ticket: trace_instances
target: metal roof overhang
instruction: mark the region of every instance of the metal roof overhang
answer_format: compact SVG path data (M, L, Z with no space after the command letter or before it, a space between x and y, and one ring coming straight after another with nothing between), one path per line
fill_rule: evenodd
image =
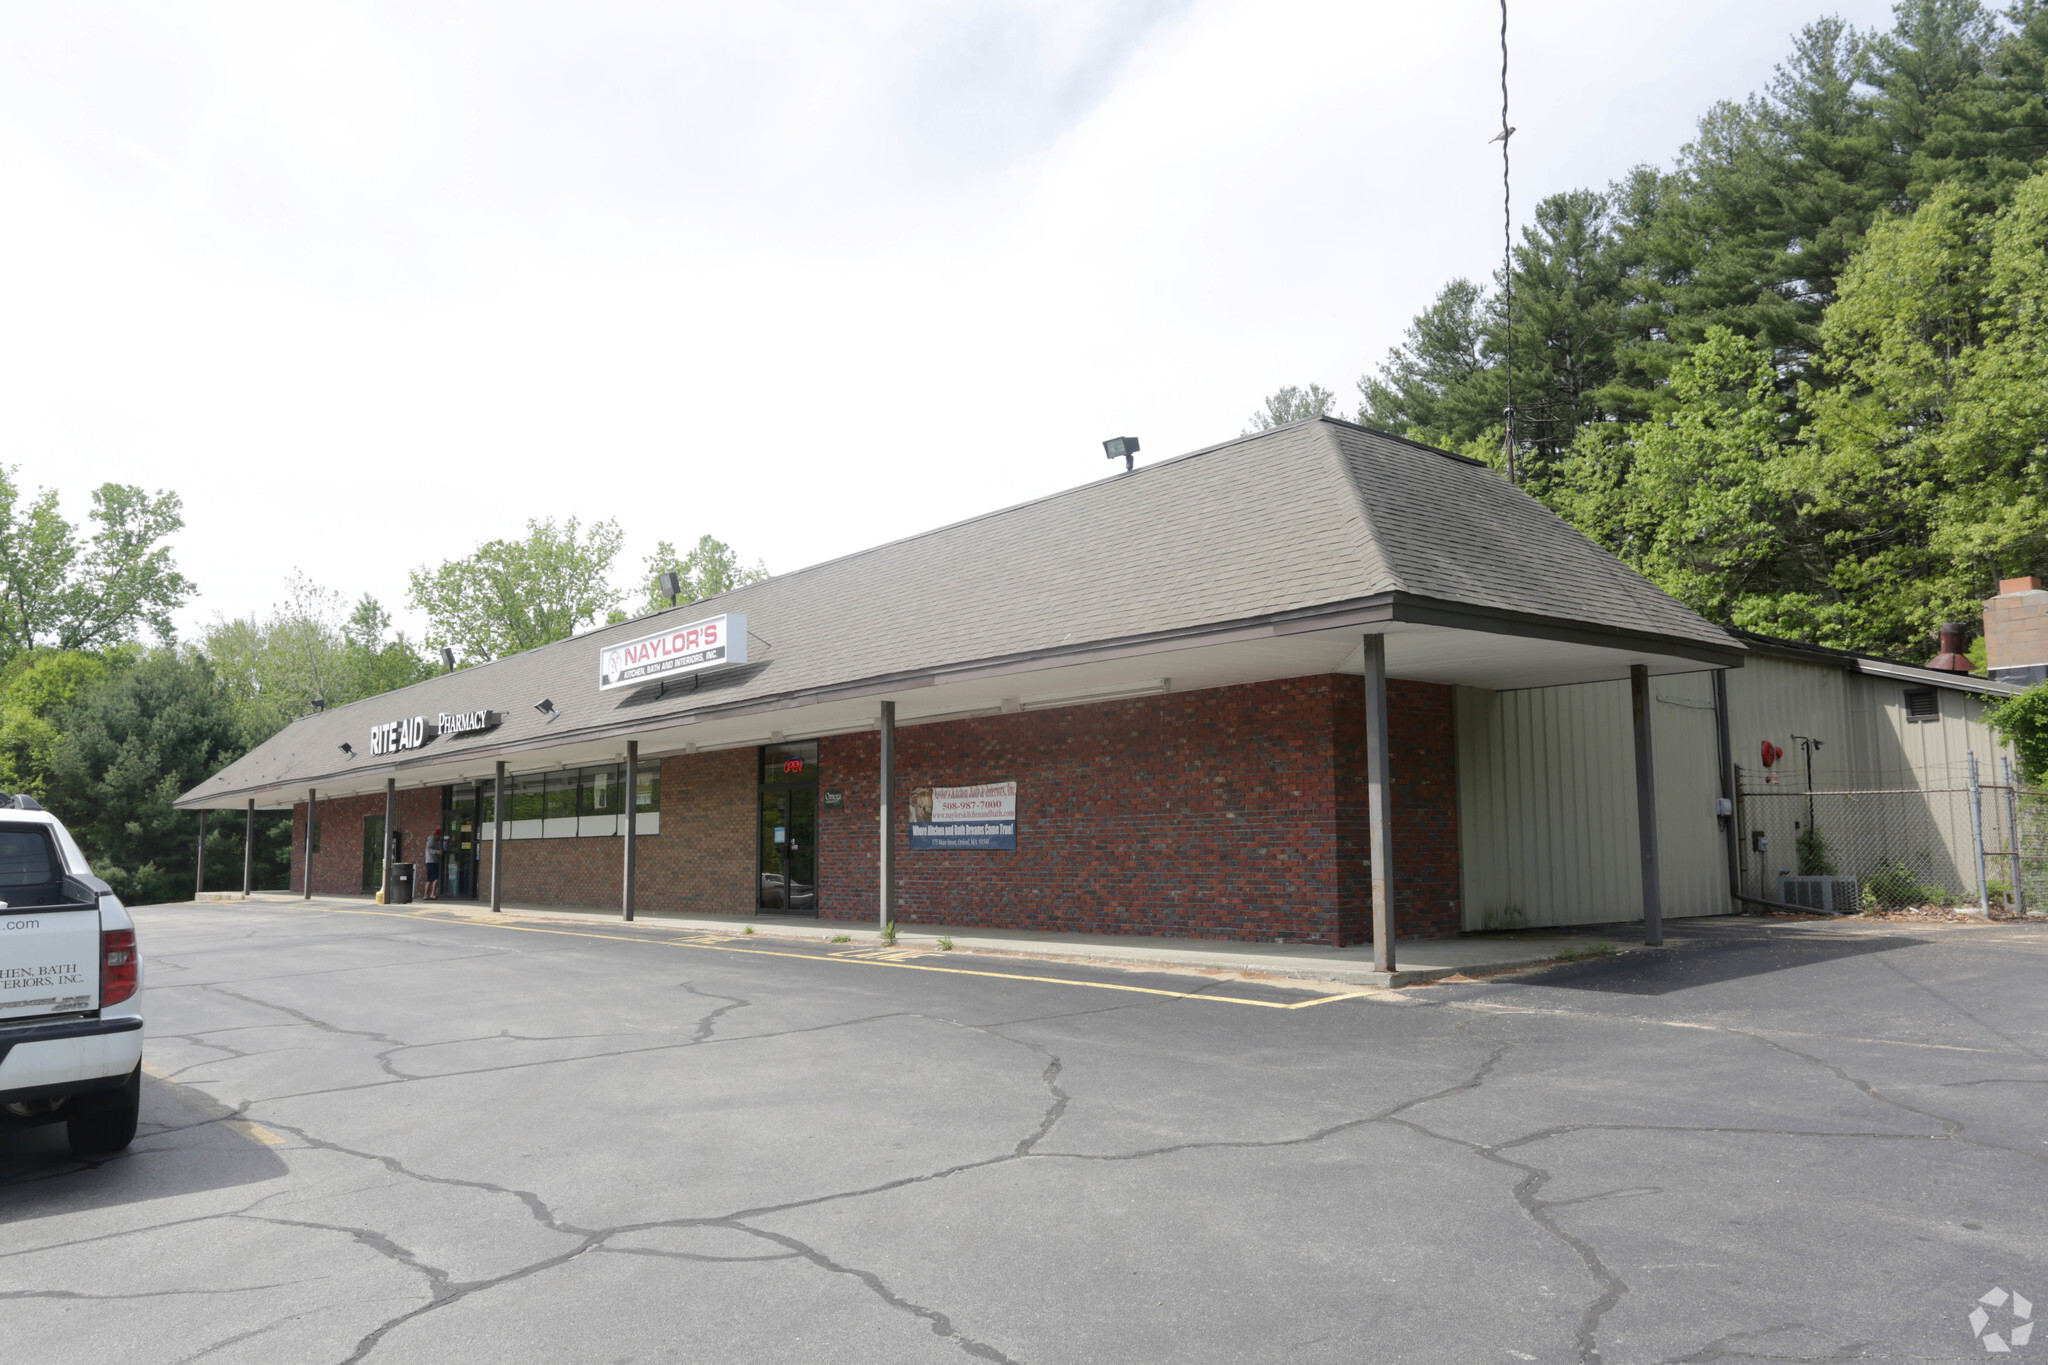
M896 700L898 726L1334 673L1363 674L1363 635L1384 635L1390 678L1504 691L1625 679L1638 663L1657 675L1741 666L1746 649L1734 640L1718 645L1388 593L1365 599L1244 621L919 670L705 706L692 712L634 715L659 699L650 688L627 695L604 722L549 736L493 745L489 735L430 741L425 749L396 762L361 760L318 775L180 799L182 809L239 810L251 797L262 810L288 810L312 785L326 798L381 792L388 777L405 790L491 777L499 759L517 773L620 761L626 739L638 739L643 757L741 747L874 729L881 700Z

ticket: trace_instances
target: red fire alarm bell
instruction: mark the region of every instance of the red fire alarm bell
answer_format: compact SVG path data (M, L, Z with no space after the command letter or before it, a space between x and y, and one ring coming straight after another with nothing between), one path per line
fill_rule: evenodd
M1776 761L1784 756L1784 750L1766 739L1761 746L1761 755L1763 766L1770 767L1774 765Z

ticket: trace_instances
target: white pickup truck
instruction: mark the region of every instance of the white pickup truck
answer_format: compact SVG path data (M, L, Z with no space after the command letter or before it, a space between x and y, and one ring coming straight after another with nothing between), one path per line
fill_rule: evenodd
M0 796L0 1126L66 1122L69 1146L80 1154L119 1152L133 1140L138 1117L143 1020L139 1008L140 969L133 920L107 884L92 875L84 857L62 824L27 796Z

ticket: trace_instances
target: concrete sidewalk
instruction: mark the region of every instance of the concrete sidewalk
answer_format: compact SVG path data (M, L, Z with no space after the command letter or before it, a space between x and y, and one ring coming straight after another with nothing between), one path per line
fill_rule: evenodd
M935 947L942 936L950 941L952 951L1149 966L1252 972L1279 977L1391 988L1457 975L1500 971L1604 952L1641 950L1640 926L1617 925L1609 932L1587 928L1398 942L1394 973L1375 971L1371 943L1346 947L1183 938L964 928L906 922L897 926L899 946ZM736 934L751 926L757 936L824 941L844 934L861 943L879 938L870 924L778 915L715 915L641 911L636 925ZM504 912L528 919L619 922L616 908L580 908L507 903ZM448 899L413 903L412 909L490 918L488 904ZM296 894L261 891L249 899L266 902L300 901ZM205 893L203 902L236 902L245 899L238 893ZM363 903L373 898L320 896L320 902Z

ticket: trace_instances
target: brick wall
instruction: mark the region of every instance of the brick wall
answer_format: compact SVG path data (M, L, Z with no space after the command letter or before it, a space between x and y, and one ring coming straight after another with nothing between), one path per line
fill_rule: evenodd
M667 758L662 761L661 832L639 837L638 909L696 913L752 914L753 904L756 751L746 749ZM504 852L506 902L605 908L618 908L622 891L622 841L615 837L508 840ZM484 841L479 880L481 900L489 901L491 877L488 841Z
M2041 590L2033 578L2001 581L2001 595L1984 603L1983 629L1986 646L1987 669L2012 668L2048 663L2048 591Z
M321 847L314 857L314 893L321 895L375 894L379 881L364 885L365 819L385 813L385 799L382 793L317 801ZM397 829L402 841L398 861L423 862L425 840L440 822L443 789L437 786L399 791ZM294 808L290 889L304 893L306 804L298 802Z
M898 731L898 892L903 920L974 926L1332 943L1369 938L1369 872L1366 868L1362 685L1354 678L1326 676L904 728ZM1402 682L1389 688L1396 740L1396 891L1403 935L1448 936L1460 928L1450 689ZM819 882L821 916L868 921L875 917L876 735L828 737L821 745L822 785L844 791L845 806L821 813ZM904 807L912 787L1019 781L1019 848L1013 852L909 851Z
M903 728L898 732L898 868L902 918L959 925L1350 944L1371 937L1362 683L1354 677L1325 676ZM755 904L756 752L747 748L663 760L662 832L640 840L642 909L751 915ZM1452 936L1462 925L1451 689L1396 681L1389 686L1394 792L1396 909L1402 937ZM844 791L844 807L821 810L817 877L823 917L872 921L875 912L876 736L870 731L821 740L820 788ZM609 908L619 905L621 844L617 838L507 840L504 869L508 902ZM908 851L906 808L911 787L1019 781L1019 848L1013 852ZM363 816L382 812L381 794L320 803L324 842L314 870L317 893L359 892ZM402 793L400 825L411 858L438 819L439 789ZM300 887L304 805L295 814L294 890ZM487 840L479 880L487 901L490 876Z

